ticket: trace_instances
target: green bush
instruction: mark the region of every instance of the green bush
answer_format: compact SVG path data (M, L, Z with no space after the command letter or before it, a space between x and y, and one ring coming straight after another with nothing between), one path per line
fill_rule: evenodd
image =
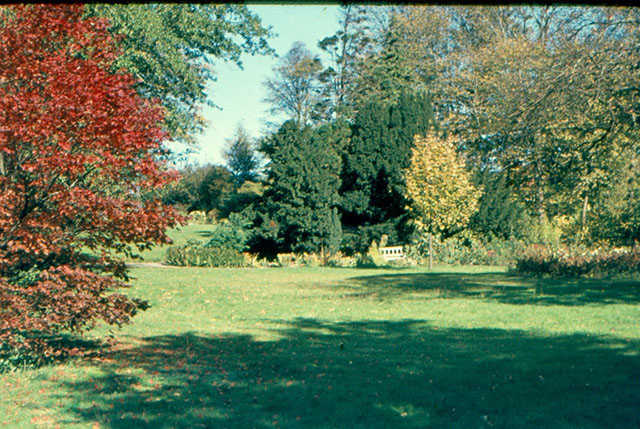
M201 267L239 267L244 265L245 257L238 250L225 246L217 247L213 247L196 240L189 240L184 246L172 246L167 249L165 261L168 265Z
M435 257L438 262L446 264L475 265L509 265L514 263L518 254L524 249L524 244L516 240L508 240L494 239L490 241L486 241L473 237L451 237L437 244Z
M553 277L577 277L581 276L594 277L622 274L631 274L640 272L640 248L589 249L581 247L530 245L515 264L515 271L522 274L539 275L547 275Z
M520 240L506 240L495 237L491 238L482 238L471 230L466 230L446 239L434 238L434 262L447 265L513 265L526 246ZM428 257L428 242L426 237L417 237L412 246L408 246L406 254L409 259L417 260L422 264Z
M11 346L6 343L0 343L0 374L2 373L14 371L21 368L34 367L52 359L46 357L39 353L35 352L30 352L27 350Z
M387 266L388 263L383 257L379 250L378 243L374 240L371 244L366 254L362 255L357 259L356 264L359 267L380 267Z
M233 249L240 253L246 250L249 236L247 230L240 225L236 225L230 222L217 225L211 232L210 238L205 247L214 248L220 248L224 247Z

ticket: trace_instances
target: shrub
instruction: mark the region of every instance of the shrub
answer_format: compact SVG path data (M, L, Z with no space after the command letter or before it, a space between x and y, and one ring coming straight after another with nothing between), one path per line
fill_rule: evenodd
M293 253L278 253L276 257L278 262L280 266L291 266L296 265L296 255Z
M295 256L295 260L301 264L305 266L309 266L314 267L323 266L323 259L321 254L315 253L303 253Z
M327 257L326 265L332 267L355 267L357 263L357 259L355 257L343 255L341 252L337 252L332 254Z
M530 245L515 264L515 271L522 274L541 275L546 275L554 277L573 277L586 276L593 277L622 274L630 274L640 272L640 248L589 249L581 247Z
M190 211L188 214L188 219L189 223L194 224L205 224L207 221L207 216L205 212L204 211L194 210L195 211Z
M465 230L453 236L443 240L439 238L434 239L434 259L436 263L450 265L513 265L526 246L520 240L506 240L495 237L491 238L482 238L470 230ZM421 237L417 237L412 246L407 246L406 254L408 259L423 263L428 257L428 242Z
M360 267L378 267L387 266L388 263L383 257L379 250L378 243L374 240L371 244L366 254L359 256L355 264Z
M436 251L436 260L441 263L448 264L475 265L510 265L514 263L517 257L524 249L524 244L516 240L503 240L495 238L490 241L486 241L473 237L451 237L435 245Z
M243 254L232 248L224 246L220 247L212 247L204 244L200 241L194 240L189 240L184 246L172 246L167 249L165 261L168 265L201 267L237 267L244 266L245 260Z
M254 253L243 252L242 254L244 259L243 266L248 267L257 267L262 266L261 263L262 263L259 259L259 255Z
M211 237L205 247L214 248L219 248L224 247L233 249L240 253L247 249L248 235L247 231L243 227L229 223L219 224L211 231Z
M295 261L305 266L318 267L318 266L341 267L351 267L356 266L356 258L344 255L339 251L332 254L328 254L323 257L321 254L315 253L304 253L295 255Z

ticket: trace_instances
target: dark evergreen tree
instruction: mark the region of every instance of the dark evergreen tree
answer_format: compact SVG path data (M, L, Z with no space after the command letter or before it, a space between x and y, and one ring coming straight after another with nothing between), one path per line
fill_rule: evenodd
M269 185L258 208L256 231L253 248L261 253L290 252L332 252L338 250L341 242L341 229L340 216L338 212L341 163L339 151L348 135L348 127L343 124L327 124L315 129L309 126L300 127L292 120L284 123L274 135L263 141L261 149L269 161L267 167L267 178Z
M198 186L198 193L199 199L197 204L192 208L205 211L218 210L225 206L227 200L235 190L232 173L224 166L215 165L209 166L203 179Z
M526 208L515 196L515 192L512 185L508 181L508 175L502 171L495 171L488 168L481 173L479 186L484 190L479 202L478 210L471 219L470 228L488 237L495 237L505 239L523 238L526 231L525 224L531 221Z
M350 250L361 251L369 245L372 239L379 239L382 234L386 234L391 242L405 241L410 231L407 225L405 190L403 170L409 166L414 135L425 135L429 128L434 126L433 114L430 101L427 95L402 91L395 102L371 101L364 104L359 110L353 125L352 137L343 157L344 166L342 174L342 197L343 225L353 233L355 239Z

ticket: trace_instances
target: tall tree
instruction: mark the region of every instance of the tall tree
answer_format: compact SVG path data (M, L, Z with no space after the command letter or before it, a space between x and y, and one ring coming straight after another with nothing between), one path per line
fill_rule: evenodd
M584 213L601 189L607 185L604 179L615 165L615 154L637 141L638 126L637 111L638 49L637 10L621 8L546 6L499 6L495 7L414 7L399 15L397 28L416 59L417 71L429 85L438 118L447 129L461 137L461 143L478 163L504 170L528 206L541 220L558 215L571 215L578 210ZM421 42L432 38L431 22L440 26L443 37L431 43Z
M411 158L410 166L404 171L406 183L406 195L410 202L410 209L414 220L420 231L428 234L429 240L429 268L432 268L433 258L433 235L441 233L451 228L465 226L471 216L475 212L480 192L473 187L470 174L465 168L464 163L456 152L454 142L451 138L443 139L436 137L433 133L424 137L416 136Z
M334 115L338 118L342 117L351 118L354 111L353 93L358 73L357 64L371 52L375 44L372 32L369 26L371 18L368 8L362 6L348 5L343 5L341 9L340 28L334 35L326 37L318 42L318 48L329 54L331 63L321 74L320 78L324 86L324 96L331 100L329 114Z
M197 191L198 199L190 209L207 211L223 209L227 201L232 195L236 189L232 173L226 167L219 165L209 165L201 168L201 179L197 184Z
M237 186L241 186L246 181L255 181L258 177L259 160L253 143L245 128L240 124L238 124L234 135L232 139L227 141L227 147L223 154L227 162L228 167L234 176Z
M482 234L489 239L496 237L502 239L524 239L530 227L531 220L523 203L516 198L516 191L513 184L509 183L507 175L504 171L495 171L489 168L485 168L478 182L483 192L478 202L478 209L469 222L472 229Z
M297 122L301 127L313 121L317 121L325 116L326 106L325 100L321 96L321 87L319 77L322 67L320 59L309 51L302 42L296 42L273 70L274 76L265 80L264 85L267 91L265 101L271 104L271 114L283 113Z
M395 103L388 104L381 101L371 101L360 108L353 125L352 137L343 155L344 163L341 192L343 196L343 220L346 227L357 231L355 235L358 239L353 250L363 250L370 244L372 239L379 239L382 234L388 235L391 241L404 241L408 236L406 210L405 189L403 170L409 166L414 136L418 134L423 135L434 125L430 101L427 95L402 92Z
M159 98L166 109L165 128L174 139L194 143L196 134L201 131L206 122L200 114L200 106L204 104L215 105L207 95L206 84L215 79L214 60L232 61L242 68L242 54L273 54L266 40L272 35L269 28L264 28L258 16L251 13L245 5L179 4L114 4L96 3L86 6L87 15L107 18L110 23L109 30L118 37L123 53L113 65L118 68L124 68L137 78L136 87L139 94L146 98Z
M187 167L182 170L180 180L171 186L166 187L161 196L164 203L174 205L188 211L198 210L208 212L215 209L218 215L225 212L227 202L233 197L237 187L232 174L225 166L211 164L196 167L192 166Z
M375 51L357 63L357 77L354 82L352 94L356 107L371 101L380 101L388 103L396 101L402 92L418 92L427 90L418 73L415 60L412 56L403 34L397 29L396 16L392 14L388 30L385 35L379 51Z
M594 196L585 211L590 208L589 216L583 212L578 216L578 227L571 238L578 238L590 244L624 245L631 246L636 245L640 240L640 160L636 149L628 149L617 154L615 163L618 167L609 172L600 172L607 175L603 179L604 184Z
M83 7L79 5L20 5L2 9L0 32L0 150L4 158L0 178L0 345L0 354L9 346L44 352L54 347L46 339L62 331L75 332L90 328L99 320L115 326L126 323L147 304L116 291L126 287L126 269L118 254L133 254L133 246L143 250L155 243L168 243L164 230L175 224L178 217L174 211L146 197L145 190L162 186L174 177L157 158L163 154L161 143L168 135L161 130L162 112L160 107L140 98L134 90L135 79L127 73L112 73L118 52L104 20L82 19ZM87 255L87 248L96 256Z
M309 126L300 127L295 121L290 120L284 123L278 131L264 142L262 149L269 161L267 167L267 177L269 185L263 195L263 203L260 209L260 228L265 231L262 235L268 237L269 229L275 242L274 248L278 251L315 252L332 252L338 250L341 242L341 227L338 209L341 165L339 151L348 135L348 127L344 124L328 124L315 129Z

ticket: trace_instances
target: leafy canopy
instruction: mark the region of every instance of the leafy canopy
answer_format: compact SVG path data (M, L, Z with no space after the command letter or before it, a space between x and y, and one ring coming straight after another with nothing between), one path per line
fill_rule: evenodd
M271 114L283 113L297 122L301 126L305 125L312 121L316 121L322 118L322 113L324 109L324 104L321 95L321 89L320 74L322 70L322 65L319 57L315 56L300 42L294 42L291 48L274 69L273 76L264 81L264 85L267 91L265 101L271 104Z
M418 134L424 135L434 124L430 100L426 94L401 91L396 102L370 101L361 106L353 124L351 138L343 153L344 167L342 173L343 219L345 224L360 230L357 236L364 239L355 244L361 251L367 248L373 239L379 240L382 234L388 235L391 241L403 240L406 233L406 206L403 170L409 166L414 136Z
M147 305L118 292L127 278L124 263L111 252L133 254L132 244L141 249L169 241L164 232L179 219L174 211L147 197L145 190L162 186L176 177L157 159L164 154L160 144L168 135L161 129L162 111L158 105L141 98L135 91L136 80L128 73L112 73L119 53L103 19L82 19L83 6L20 5L4 8L0 28L0 238L0 343L43 351L47 349L46 335L90 328L99 320L120 326Z
M464 227L471 216L476 211L479 197L481 192L472 185L469 172L464 168L464 163L455 151L454 141L451 137L445 138L439 138L432 133L424 137L416 136L409 168L405 170L406 196L411 201L410 209L419 228L430 233L439 233L455 227Z
M207 83L215 78L213 59L231 61L242 67L241 54L272 54L273 50L268 46L267 39L272 35L269 28L264 28L258 16L251 13L245 5L199 4L156 4L92 4L87 6L88 16L108 18L110 25L109 30L117 36L124 53L117 59L115 66L124 68L139 79L135 87L144 98L159 98L166 109L165 126L174 139L194 143L193 134L201 131L205 120L199 114L199 106L205 104L214 105L207 96Z

